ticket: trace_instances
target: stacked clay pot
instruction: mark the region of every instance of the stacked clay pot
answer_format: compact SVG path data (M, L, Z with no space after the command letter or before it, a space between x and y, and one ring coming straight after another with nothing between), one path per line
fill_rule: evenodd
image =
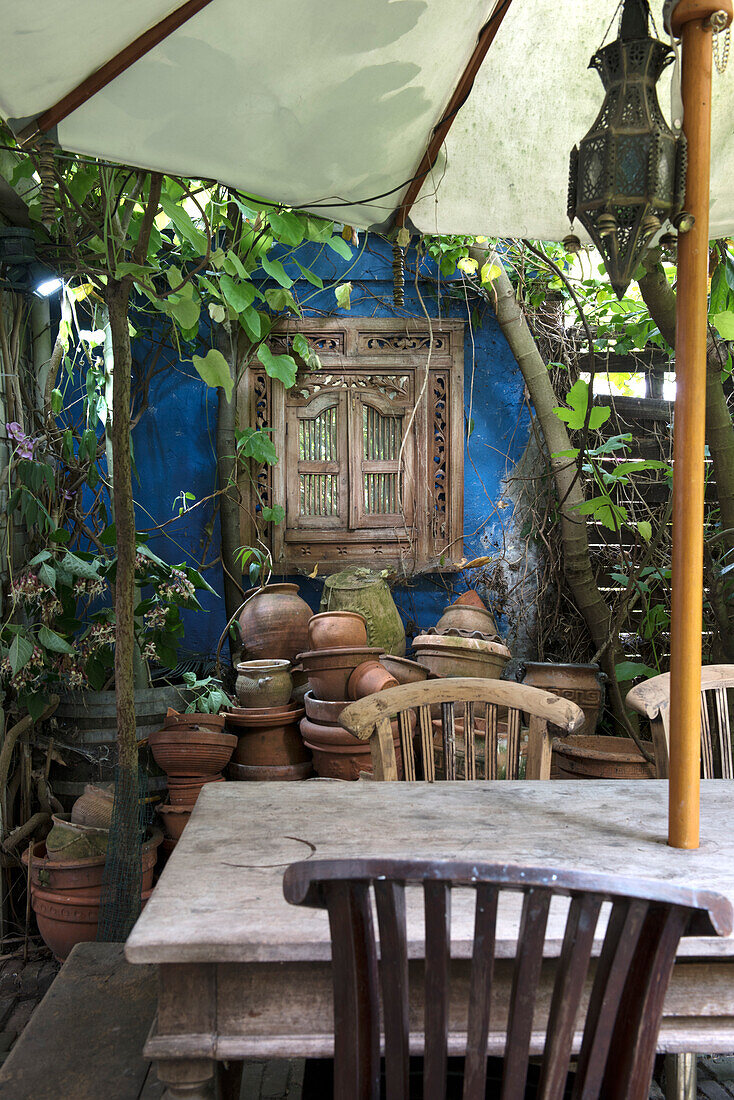
M303 696L306 715L301 721L300 728L304 743L313 755L313 765L319 777L356 780L362 772L373 772L369 744L354 737L339 722L340 713L350 702L398 684L398 680L380 663L381 649L367 646L367 623L362 615L348 611L323 612L311 618L308 625L310 650L300 654L299 660L309 679L310 690ZM396 754L400 760L399 738L395 729Z
M155 760L168 777L169 800L157 807L164 829L163 854L169 856L188 822L201 789L208 783L224 781L223 770L231 757L238 738L224 731L225 718L220 715L193 713L182 714L169 710L162 728L149 736L149 743Z
M305 711L292 698L294 687L290 661L280 658L262 658L238 664L235 689L239 706L226 713L227 727L237 734L237 744L228 771L229 779L242 781L273 780L300 780L312 776L311 755L301 739L298 724Z
M71 815L54 815L52 829L45 842L38 842L21 854L27 875L30 862L31 902L42 938L59 961L64 961L76 943L95 941L97 937L109 827L108 809L104 803L113 799L104 797L101 790L90 785L74 806ZM162 833L156 829L143 842L141 860L141 899L143 906L152 892L154 871ZM89 817L99 820L107 816L107 826L80 824L75 818Z

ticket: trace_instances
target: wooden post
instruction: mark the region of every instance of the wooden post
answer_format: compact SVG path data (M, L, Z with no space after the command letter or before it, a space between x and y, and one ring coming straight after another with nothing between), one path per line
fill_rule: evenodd
M684 130L688 144L688 166L685 207L696 219L692 229L680 235L678 250L678 288L676 342L676 389L674 447L670 739L669 804L669 845L690 850L699 844L700 759L700 682L703 574L703 535L706 359L712 45L711 17L722 10L732 20L732 0L680 0L672 15L673 32L682 39L682 91L684 110Z

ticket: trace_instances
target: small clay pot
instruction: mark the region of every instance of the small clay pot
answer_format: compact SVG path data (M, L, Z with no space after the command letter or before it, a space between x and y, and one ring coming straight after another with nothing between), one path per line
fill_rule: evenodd
M343 611L321 612L310 619L308 625L309 642L312 650L318 650L330 648L345 648L366 646L368 641L366 619L357 612Z
M149 744L157 764L170 776L179 777L198 777L219 773L228 762L237 743L236 735L203 729L179 729L161 729L149 735Z
M100 908L100 897L93 898L57 892L36 887L32 892L31 900L41 935L44 941L59 961L63 962L77 943L96 941ZM152 887L140 893L143 907L152 893Z
M84 792L73 804L70 817L71 823L95 828L110 829L114 800L114 784L104 787L97 786L93 784L85 784Z
M299 659L308 675L311 689L316 697L327 700L344 700L347 696L347 684L352 671L361 664L370 658L378 657L384 651L373 647L354 647L318 650L305 652L299 655Z
M291 698L293 686L290 670L291 666L289 660L273 660L249 661L238 663L235 690L238 702L243 709L285 707Z
M169 793L171 805L192 809L196 802L203 786L213 782L224 782L224 776L219 774L212 776L206 776L196 779L187 777L182 779L169 778Z
M348 681L347 688L347 693L350 699L355 700L363 698L389 688L398 686L398 682L382 665L378 660L372 660L363 663L354 669Z
M191 808L182 806L166 804L167 805L160 805L156 808L161 817L165 830L166 836L174 840L180 839L185 827L189 820L192 812Z
M307 761L295 764L270 766L271 765L250 766L231 763L228 768L228 778L235 781L298 781L311 778L313 774L313 767L310 757Z
M416 662L400 657L386 654L379 658L380 664L397 680L398 684L416 683L425 681L429 675L428 670Z
M493 616L488 610L471 606L454 604L447 607L436 625L436 634L443 634L453 629L468 633L476 632L496 638L498 632Z
M304 696L304 704L307 717L313 721L328 725L338 724L339 718L343 709L350 704L350 700L326 700L318 699L310 689Z

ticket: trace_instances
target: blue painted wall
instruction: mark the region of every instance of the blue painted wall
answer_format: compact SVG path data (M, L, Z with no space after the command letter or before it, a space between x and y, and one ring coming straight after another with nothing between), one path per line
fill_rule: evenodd
M466 298L461 280L439 278L436 266L422 259L419 291L431 316L465 320L465 406L467 423L470 406L473 429L466 443L465 480L464 554L467 559L502 552L512 509L503 496L503 480L522 453L529 435L521 375L491 310L481 299ZM141 530L172 520L150 545L168 561L204 562L206 580L221 594L222 588L221 566L213 563L219 552L218 519L212 524L212 508L207 504L178 519L176 497L183 491L193 492L199 501L216 489L215 451L216 395L202 384L191 363L171 361L169 369L153 379L147 409L133 433L134 452L139 480L134 489L138 503L137 520ZM392 254L385 242L374 236L362 237L350 263L327 251L313 265L325 282L346 281L353 283L350 316L424 316L414 283L415 253L408 254L404 310L393 309ZM451 595L467 587L460 576L425 575L393 592L410 636L434 624ZM204 596L206 614L187 613L184 652L205 656L212 653L225 622L223 599ZM294 290L308 315L338 315L333 290L316 291L294 268L290 273L300 279ZM317 610L323 582L298 578L303 597Z

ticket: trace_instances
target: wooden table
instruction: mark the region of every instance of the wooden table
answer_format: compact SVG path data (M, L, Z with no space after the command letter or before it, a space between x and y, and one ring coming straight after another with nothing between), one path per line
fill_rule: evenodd
M700 849L691 852L667 847L667 781L492 782L417 784L317 780L297 783L234 783L206 785L186 830L127 943L126 956L131 962L159 964L159 1017L145 1048L173 1097L209 1097L216 1061L257 1057L329 1056L333 1050L328 920L324 912L289 906L282 897L282 875L288 863L316 856L462 858L559 866L712 887L734 900L734 781L715 780L702 782ZM734 1050L734 938L683 940L666 1001L659 1046L665 1052ZM453 904L452 930L453 982L450 1050L459 1053L466 1029L466 967L473 936L473 898L458 891ZM507 1002L517 938L520 898L512 898L497 920L496 1021ZM562 933L562 912L550 908L541 1007L547 1005ZM408 903L409 956L417 961L422 956L422 921ZM410 1008L419 1029L422 1013L419 962L415 962ZM490 1035L490 1053L501 1053L500 1033ZM534 1050L542 1050L541 1032L533 1037Z

